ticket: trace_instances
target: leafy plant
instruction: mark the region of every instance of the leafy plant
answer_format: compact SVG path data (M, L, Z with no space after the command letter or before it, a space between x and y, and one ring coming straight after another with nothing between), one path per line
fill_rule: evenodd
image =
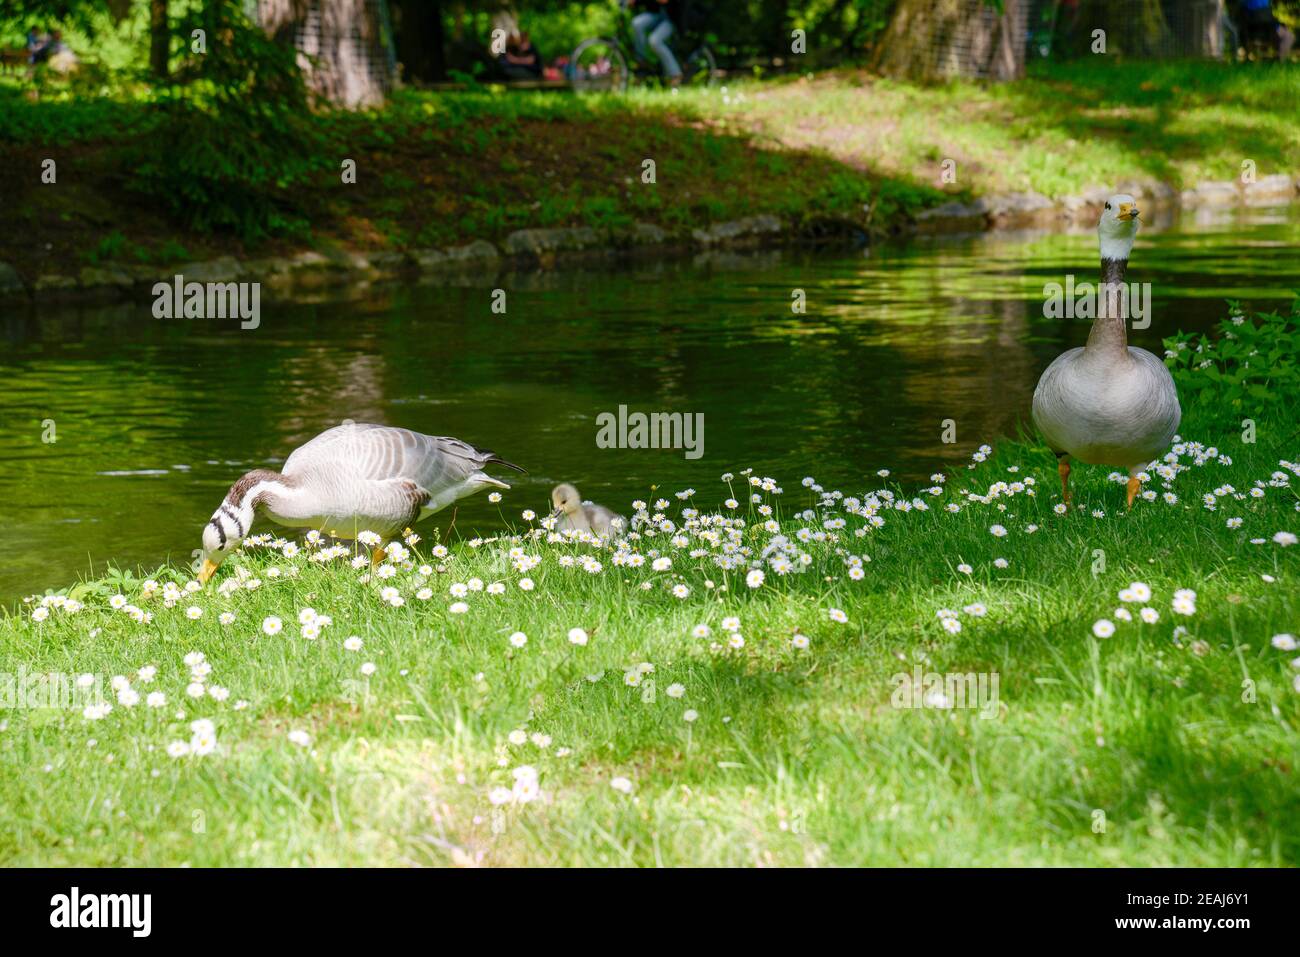
M1214 417L1278 410L1284 403L1291 408L1300 398L1300 295L1293 302L1289 316L1275 312L1247 315L1238 302L1229 300L1229 318L1220 321L1215 335L1180 333L1165 339L1166 357L1185 409L1198 408Z
M131 186L159 198L187 226L206 231L225 229L251 241L275 234L304 232L307 219L302 197L313 174L326 165L323 135L311 120L306 89L291 47L275 42L245 17L239 5L226 0L191 10L179 28L183 37L201 29L207 48L193 56L152 108L150 133L133 149Z
M119 231L115 230L102 238L86 255L87 261L92 264L117 258L126 243L126 237Z
M448 71L448 75L452 82L461 84L469 91L481 91L483 86L479 81L478 76L484 69L481 63L475 63L471 72L453 69Z
M186 261L192 258L191 254L185 246L173 239L167 239L163 243L158 252L159 260L168 262L179 261Z
M142 580L132 570L120 568L111 564L106 570L101 580L102 584L119 592L132 591L136 590Z
M586 199L581 210L585 219L592 227L605 228L630 225L632 221L631 217L621 210L618 199L613 197L605 196L597 196Z

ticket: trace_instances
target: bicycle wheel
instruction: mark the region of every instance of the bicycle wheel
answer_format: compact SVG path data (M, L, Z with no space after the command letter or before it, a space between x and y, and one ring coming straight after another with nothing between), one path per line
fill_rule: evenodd
M711 86L716 85L719 76L714 55L708 46L702 45L692 52L683 63L683 84L690 86Z
M628 85L629 72L627 60L617 41L608 38L598 37L583 41L574 51L569 66L570 80L574 90L579 93L602 92L625 92Z

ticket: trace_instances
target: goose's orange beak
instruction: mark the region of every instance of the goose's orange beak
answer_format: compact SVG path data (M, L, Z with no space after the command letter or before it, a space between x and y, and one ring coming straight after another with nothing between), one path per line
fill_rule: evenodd
M1122 221L1138 219L1140 211L1135 204L1125 203L1120 203L1117 218Z
M218 567L218 565L209 559L204 559L203 563L197 576L198 580L201 584L206 584L213 575Z

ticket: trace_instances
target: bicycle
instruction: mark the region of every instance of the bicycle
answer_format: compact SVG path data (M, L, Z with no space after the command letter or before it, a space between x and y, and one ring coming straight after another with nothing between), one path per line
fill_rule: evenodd
M574 50L568 68L570 82L575 92L626 92L633 76L645 82L662 81L660 65L655 61L642 59L635 52L628 0L619 0L614 35L594 37L582 41ZM679 31L674 31L670 44L682 68L681 86L711 86L716 84L719 75L714 54L707 44L701 41L683 54L679 46L684 38Z

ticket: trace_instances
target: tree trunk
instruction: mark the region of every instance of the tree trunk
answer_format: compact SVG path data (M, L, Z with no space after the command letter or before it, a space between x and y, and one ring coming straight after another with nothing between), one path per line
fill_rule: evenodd
M1009 80L1023 76L1027 0L1003 0L1003 13L999 14L988 0L899 0L893 17L878 47L873 66L885 75L919 81L933 81L957 76Z
M168 5L167 0L150 0L150 70L157 79L166 79L169 71L170 35L169 28Z
M258 13L261 26L277 38L294 44L300 52L299 61L310 89L335 105L351 108L376 106L384 101L391 78L383 34L381 5L385 0L258 0Z
M445 35L441 0L392 0L393 27L397 57L402 66L403 79L438 83L446 78Z

